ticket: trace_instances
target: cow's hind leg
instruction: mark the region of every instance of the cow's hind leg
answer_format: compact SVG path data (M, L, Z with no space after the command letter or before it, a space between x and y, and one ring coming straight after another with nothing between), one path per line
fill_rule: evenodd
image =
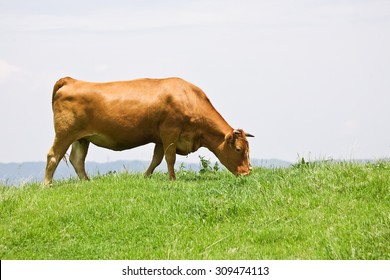
M144 177L149 177L153 172L157 166L161 163L164 156L164 152L163 145L161 144L156 144L154 150L152 161L150 165L144 175L146 176Z
M89 180L85 170L85 160L88 150L89 144L90 142L85 139L79 139L79 140L73 143L71 153L69 159L75 170L79 178Z
M56 136L53 145L49 151L47 157L46 171L45 172L44 185L49 186L52 182L53 176L56 169L60 161L64 156L67 150L73 141L69 139L65 138L63 139Z

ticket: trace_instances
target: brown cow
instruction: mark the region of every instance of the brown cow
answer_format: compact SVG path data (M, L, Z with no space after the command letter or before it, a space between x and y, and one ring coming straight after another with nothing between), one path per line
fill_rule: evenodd
M207 97L201 89L179 78L155 79L143 79L105 83L95 83L80 81L67 77L61 79L54 85L52 103L54 118L55 136L54 143L47 156L46 172L44 182L45 186L51 184L54 172L59 162L64 156L70 145L73 145L69 159L79 177L83 179L88 179L84 165L89 143L102 147L118 151L132 148L150 143L155 143L154 154L151 163L144 176L150 176L165 156L168 168L169 178L175 180L174 164L176 159L176 154L186 155L197 150L201 147L205 147L214 153L224 166L235 175L246 175L250 173L251 167L249 160L249 147L246 137L253 136L240 129L233 129L214 108Z

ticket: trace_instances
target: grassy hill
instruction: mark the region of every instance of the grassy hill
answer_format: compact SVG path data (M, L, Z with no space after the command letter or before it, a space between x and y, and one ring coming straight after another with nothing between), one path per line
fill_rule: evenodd
M362 164L350 163L320 163L310 164L303 162L292 167L280 169L256 168L250 176L237 178L224 171L202 173L184 170L178 171L176 182L170 182L164 173L155 174L151 179L144 179L141 174L121 173L96 177L87 182L76 180L57 181L50 189L37 184L26 185L20 188L0 187L0 259L390 259L390 162L382 162Z

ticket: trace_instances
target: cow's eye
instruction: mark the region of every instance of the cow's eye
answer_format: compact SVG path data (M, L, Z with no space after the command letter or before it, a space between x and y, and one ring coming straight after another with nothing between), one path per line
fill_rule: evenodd
M235 149L237 152L241 152L243 150L239 147L235 147L237 148Z

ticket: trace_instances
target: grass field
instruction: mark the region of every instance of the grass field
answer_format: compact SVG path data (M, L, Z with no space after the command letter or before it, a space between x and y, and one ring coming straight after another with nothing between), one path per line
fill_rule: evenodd
M70 180L55 182L51 188L44 188L36 183L19 188L0 186L0 259L390 259L390 162L380 162L367 164L322 162L313 164L301 163L287 169L255 169L250 176L237 178L224 171L197 173L182 170L177 173L178 181L172 182L168 181L166 174L156 174L145 180L141 174L122 173L96 177L89 181Z

